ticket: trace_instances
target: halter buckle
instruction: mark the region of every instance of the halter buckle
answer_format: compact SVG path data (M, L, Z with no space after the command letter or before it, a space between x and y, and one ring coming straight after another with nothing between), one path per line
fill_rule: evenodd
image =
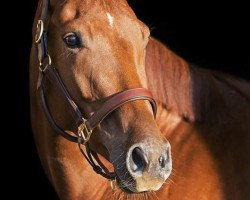
M43 33L44 29L44 24L43 20L38 20L36 30L35 41L36 43L40 43Z
M83 121L78 127L78 133L79 139L80 137L83 141L83 145L85 145L89 140L91 136L92 132L92 130L89 130L86 125L86 119L83 119Z

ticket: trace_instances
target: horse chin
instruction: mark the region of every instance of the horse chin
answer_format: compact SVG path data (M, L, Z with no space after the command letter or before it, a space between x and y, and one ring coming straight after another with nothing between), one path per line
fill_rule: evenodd
M139 193L136 191L136 189L134 185L134 181L128 185L129 184L126 184L127 181L126 180L122 180L119 176L120 175L117 175L116 180L119 187L123 192L131 194L135 193Z

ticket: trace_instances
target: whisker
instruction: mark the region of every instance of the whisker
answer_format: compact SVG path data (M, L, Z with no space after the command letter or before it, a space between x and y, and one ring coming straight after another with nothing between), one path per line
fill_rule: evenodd
M167 180L173 184L175 184L175 182L171 179Z
M120 163L115 167L118 169L125 168L126 161L125 163L125 161Z
M151 199L155 199L159 200L159 199L155 191L151 191L150 193L151 195Z
M123 152L117 156L112 162L113 165L116 161L120 160L118 159L120 158L126 153L124 152Z

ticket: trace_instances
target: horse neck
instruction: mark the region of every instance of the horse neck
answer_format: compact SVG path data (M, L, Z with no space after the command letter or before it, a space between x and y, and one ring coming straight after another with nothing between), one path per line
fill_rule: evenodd
M192 106L192 91L191 93L192 85L190 71L188 63L168 49L163 44L152 38L151 38L147 47L146 62L146 71L148 79L148 86L159 105L157 106L165 107L168 111L179 115L192 121L194 120L194 112Z
M222 182L226 184L224 189L229 191L230 197L236 182L242 181L242 177L249 177L249 173L241 169L246 169L250 162L249 152L250 130L249 122L250 120L250 83L232 76L210 70L200 68L190 65L182 59L173 53L162 44L152 38L147 46L146 69L148 80L148 86L152 93L158 104L157 123L163 135L170 141L174 163L173 165L177 176L171 176L175 183L175 188L181 187L181 194L192 195L193 188L203 188L207 187L207 183L214 187L215 192ZM241 191L242 196L248 194L248 188L244 187ZM172 191L172 194L177 195L172 199L182 199L183 197ZM211 193L211 199L225 199L221 196L213 197L214 193ZM196 192L190 199L199 199ZM237 197L237 192L234 191L235 199L245 199ZM197 169L201 162L204 167ZM186 191L183 189L181 185L185 185ZM219 192L214 195L221 195Z
M222 120L229 117L224 113L237 116L237 112L240 112L245 109L250 109L250 83L235 77L218 72L210 70L199 68L191 65L168 49L161 43L154 39L151 39L147 47L146 64L146 69L148 80L148 86L159 105L169 113L174 114L185 120L193 123L198 121L208 124L221 123ZM245 120L250 118L246 116Z

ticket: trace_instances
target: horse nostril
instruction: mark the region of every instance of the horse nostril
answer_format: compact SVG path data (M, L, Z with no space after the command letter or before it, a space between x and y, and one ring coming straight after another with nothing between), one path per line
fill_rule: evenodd
M148 163L146 156L142 150L141 148L137 147L133 149L132 154L132 158L131 167L132 171L136 172L140 171L142 172L146 167Z
M171 155L170 148L171 147L168 147L166 153L163 154L158 158L159 164L162 168L165 168L168 163L171 163L171 157L170 153Z
M162 155L163 156L160 156L158 160L159 160L159 164L163 169L166 165L167 163L167 159L166 156Z

